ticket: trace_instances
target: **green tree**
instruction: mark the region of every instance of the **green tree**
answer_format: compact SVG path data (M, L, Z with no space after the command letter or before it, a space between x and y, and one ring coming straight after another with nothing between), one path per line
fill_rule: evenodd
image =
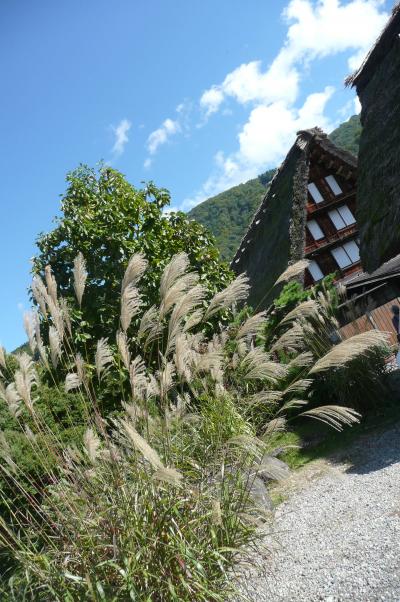
M232 275L227 265L221 261L219 252L211 235L199 224L180 212L166 214L165 210L171 201L168 190L157 188L151 181L141 190L132 186L120 172L104 166L97 170L83 165L67 175L67 189L61 203L62 216L55 219L56 227L50 233L38 235L37 244L39 252L33 260L33 274L44 276L46 266L50 266L60 290L65 297L74 297L72 272L74 259L80 251L85 257L88 275L85 291L85 302L80 309L74 309L71 314L74 322L75 344L96 342L99 337L112 337L118 325L120 302L121 279L132 254L141 251L150 263L142 281L144 293L143 298L145 305L151 306L154 302L161 272L174 254L184 251L188 254L192 267L199 272L201 282L207 286L211 295L231 281Z

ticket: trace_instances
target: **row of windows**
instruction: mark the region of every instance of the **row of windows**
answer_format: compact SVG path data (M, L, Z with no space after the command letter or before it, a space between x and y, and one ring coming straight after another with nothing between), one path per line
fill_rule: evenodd
M351 211L347 205L344 205L340 207L332 210L328 212L330 218L336 229L340 230L346 227L355 223L356 221ZM309 220L307 223L307 227L313 237L316 241L326 237L325 235L317 221L318 220Z
M359 249L357 242L354 239L340 246L336 247L331 250L331 253L337 264L342 269L348 267L356 263L360 260ZM318 261L312 260L309 265L308 269L312 277L315 282L321 280L324 276L324 275L317 262Z
M308 190L310 194L314 201L318 204L325 200L315 183L308 183ZM333 193L337 196L343 192L340 186L337 181L333 175L330 175L324 178L329 187Z

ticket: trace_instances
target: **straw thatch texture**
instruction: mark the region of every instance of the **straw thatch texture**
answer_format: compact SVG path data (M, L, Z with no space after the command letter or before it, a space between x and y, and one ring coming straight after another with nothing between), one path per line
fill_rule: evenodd
M362 104L361 121L363 128L360 140L357 206L357 221L359 226L361 246L361 258L364 268L369 272L376 270L380 265L400 252L400 162L399 157L400 135L400 80L398 76L400 69L400 10L397 4L385 29L361 69L348 80L348 84L356 87Z
M346 164L351 173L357 170L357 159L350 153L335 146L320 128L299 131L296 141L272 180L270 187L254 217L236 253L231 265L232 269L238 274L246 272L250 280L250 288L249 303L257 309L265 309L279 292L273 285L288 265L304 258L305 242L305 231L307 212L307 186L309 178L311 160L310 155L316 145L321 153Z

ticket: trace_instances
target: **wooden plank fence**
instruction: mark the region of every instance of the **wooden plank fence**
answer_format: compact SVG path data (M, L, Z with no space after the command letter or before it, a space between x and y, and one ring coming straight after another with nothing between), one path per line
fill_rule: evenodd
M392 321L392 315L391 308L394 304L400 307L399 297L394 299L381 306L366 312L365 314L352 322L340 328L339 331L343 339L346 339L354 335L374 329L391 333L390 344L396 347L398 346L397 337Z

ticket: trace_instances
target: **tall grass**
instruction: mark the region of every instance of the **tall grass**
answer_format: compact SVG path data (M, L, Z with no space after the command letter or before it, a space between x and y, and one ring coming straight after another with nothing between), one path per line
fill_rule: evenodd
M66 301L60 295L49 267L44 282L37 277L32 289L39 309L26 322L31 347L38 361L22 353L14 367L0 354L4 374L0 394L23 438L25 453L30 455L40 469L33 475L15 451L10 431L0 434L3 485L0 496L5 511L0 519L0 540L3 556L13 561L3 576L3 597L10 600L192 600L225 600L231 583L226 574L255 535L266 514L250 493L259 468L268 473L268 443L273 434L284 428L287 413L297 407L306 416L322 420L337 428L358 421L356 412L336 405L307 409L310 380L304 374L321 369L305 349L305 332L294 333L268 353L254 342L264 329L265 313L245 318L239 313L232 325L218 327L206 337L215 318L246 299L249 282L243 275L210 299L184 254L178 254L165 269L160 282L158 306L146 307L138 287L147 262L141 254L132 257L122 281L120 327L114 341L98 340L94 358L77 354L73 341L74 318ZM40 399L52 378L55 398L58 394L60 373L71 407L66 406L62 429L48 419L48 408ZM86 265L80 254L72 270L78 305L85 302ZM108 394L121 397L120 410L106 415L100 409ZM279 361L279 348L286 345L291 351L290 362ZM384 344L380 338L363 345L362 352ZM49 336L44 345L41 325L47 323ZM326 357L323 372L338 365ZM66 443L64 432L79 434Z

